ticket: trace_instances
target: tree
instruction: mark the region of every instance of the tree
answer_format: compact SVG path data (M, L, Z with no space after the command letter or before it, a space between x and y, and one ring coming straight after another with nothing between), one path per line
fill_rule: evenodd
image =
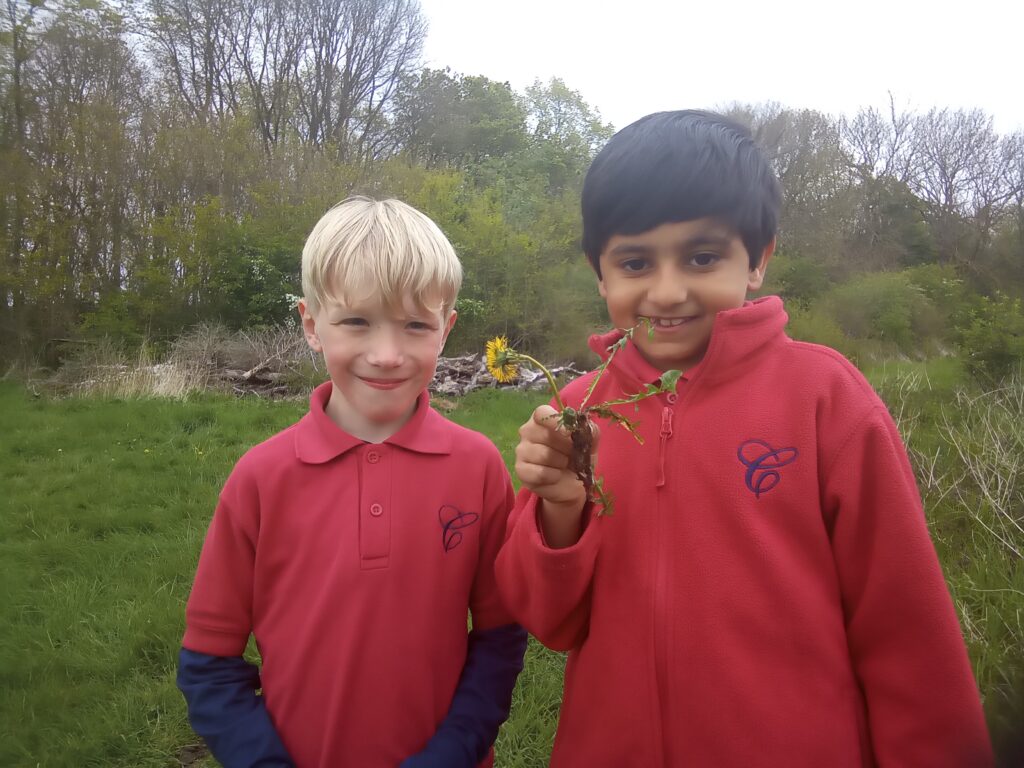
M304 119L304 136L315 146L334 145L340 157L361 161L380 158L392 144L386 112L402 79L410 73L418 62L427 28L417 0L305 0L301 11L310 21L307 52L300 65L302 71L300 101Z
M5 0L0 31L0 47L5 55L3 65L2 119L0 123L0 159L5 170L0 207L0 227L5 245L0 273L0 336L24 341L25 329L21 323L26 301L20 279L26 222L30 207L29 190L32 163L28 150L28 126L35 96L30 83L29 69L38 46L38 18L43 8L42 2Z
M839 122L840 134L855 169L862 180L881 178L893 179L901 184L907 184L915 173L917 149L914 133L917 122L909 111L897 111L891 92L888 115L884 115L874 107L859 110L851 120L843 116Z
M580 183L593 157L614 133L613 126L602 121L600 113L585 102L579 92L571 89L559 78L552 78L546 85L536 81L526 91L528 121L538 159L547 167L550 189L559 191Z
M516 154L526 147L526 111L519 98L507 83L499 83L484 77L469 77L451 74L449 70L425 70L407 79L397 93L394 114L394 125L399 149L405 158L429 168L468 168L494 158Z
M235 60L247 86L247 100L251 105L254 122L259 131L265 152L269 155L273 147L277 144L294 113L294 95L298 90L298 73L300 58L307 43L300 6L288 0L251 0L238 6L241 17L238 37L233 49Z
M148 42L148 49L162 82L178 99L188 116L201 122L211 119L223 119L235 113L239 100L239 90L236 49L242 34L237 27L246 0L143 0L137 21Z

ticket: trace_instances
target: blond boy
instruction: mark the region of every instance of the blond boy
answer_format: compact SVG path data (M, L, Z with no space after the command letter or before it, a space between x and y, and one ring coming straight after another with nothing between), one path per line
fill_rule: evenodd
M461 266L448 240L428 217L399 201L352 198L331 209L313 228L302 254L303 299L298 306L308 346L323 356L330 379L312 392L310 411L296 424L245 453L227 480L205 541L187 611L179 678L193 726L224 766L359 766L363 768L491 765L493 739L506 716L525 647L525 635L504 610L496 592L493 567L513 498L510 481L498 451L485 437L447 421L430 407L426 389L455 318L454 304L461 281ZM261 670L241 659L251 633L263 657ZM467 634L467 609L474 629Z

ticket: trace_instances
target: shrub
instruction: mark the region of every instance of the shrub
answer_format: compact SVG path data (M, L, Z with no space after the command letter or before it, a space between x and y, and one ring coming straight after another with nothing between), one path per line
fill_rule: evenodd
M787 330L792 337L799 340L827 346L837 350L855 362L859 356L856 342L846 334L829 314L818 308L802 309L798 306L787 308L790 319Z
M766 284L760 294L777 294L786 300L788 307L797 304L805 306L828 290L831 280L825 265L820 262L803 257L793 256L783 253L777 253L768 266Z
M993 300L982 296L971 316L970 323L962 333L960 341L961 351L968 369L972 375L983 381L998 382L1009 375L1024 364L1024 312L1020 299L998 294Z
M834 289L815 303L815 307L831 317L848 337L878 341L906 354L920 356L926 352L927 341L936 342L945 336L945 326L941 315L920 286L914 284L907 273L865 273Z

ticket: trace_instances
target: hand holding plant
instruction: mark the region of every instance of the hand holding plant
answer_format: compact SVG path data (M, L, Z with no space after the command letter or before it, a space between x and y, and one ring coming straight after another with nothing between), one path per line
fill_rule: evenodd
M572 445L569 468L583 484L587 499L601 505L599 516L613 514L613 497L604 489L602 478L593 476L593 436L592 419L596 417L607 419L626 429L641 445L643 441L637 429L638 423L612 408L616 406L633 404L636 410L638 401L661 393L674 391L681 373L675 370L665 371L658 384L648 384L642 391L628 397L597 403L589 402L597 384L615 355L626 345L635 331L635 327L624 331L624 335L608 349L608 356L599 367L579 407L566 406L560 396L556 382L547 368L534 358L511 348L506 337L498 337L488 342L486 348L486 362L488 370L496 380L503 383L512 381L518 376L520 364L526 363L539 369L547 379L556 404L556 412L552 416L556 421L556 426L569 434Z

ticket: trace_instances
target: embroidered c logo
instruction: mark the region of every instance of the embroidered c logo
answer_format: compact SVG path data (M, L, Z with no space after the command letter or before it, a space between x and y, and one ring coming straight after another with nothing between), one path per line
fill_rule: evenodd
M461 529L471 526L479 520L479 514L474 512L463 512L451 504L446 504L439 509L438 516L442 531L442 544L446 553L455 548L464 539Z
M795 461L799 454L795 447L773 448L764 440L753 439L740 444L736 456L747 468L744 479L745 485L757 498L776 487L781 478L779 469Z

